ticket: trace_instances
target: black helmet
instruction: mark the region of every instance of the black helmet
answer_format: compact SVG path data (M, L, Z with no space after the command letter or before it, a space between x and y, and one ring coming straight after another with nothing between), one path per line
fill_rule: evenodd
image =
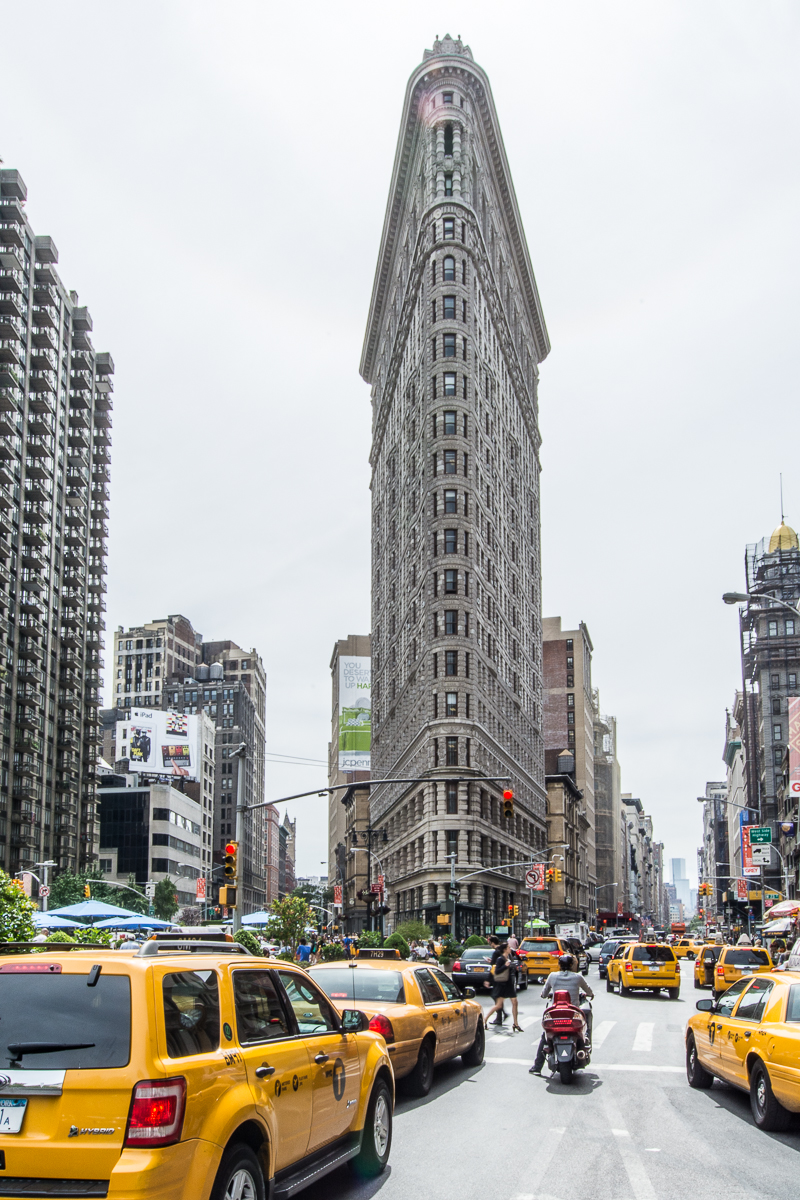
M573 961L571 956L567 954L564 954L559 957L559 966L562 971L570 971L572 968Z

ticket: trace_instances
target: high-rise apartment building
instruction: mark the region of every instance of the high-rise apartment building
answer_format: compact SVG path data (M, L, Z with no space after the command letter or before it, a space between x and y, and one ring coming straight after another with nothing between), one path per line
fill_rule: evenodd
M493 925L524 886L521 869L509 872L509 864L542 857L546 847L544 757L541 733L541 669L538 369L550 346L489 81L466 45L447 36L425 52L407 87L360 369L371 388L373 418L372 469L372 777L425 779L419 783L372 788L371 819L387 831L380 853L393 915L386 925L412 915L432 922L450 915L450 863L457 859L457 873L490 868L462 885L454 921L457 935ZM515 793L515 816L503 818L499 777L509 778Z
M616 915L618 903L624 903L626 898L624 879L625 824L622 812L620 767L617 757L617 722L615 717L603 714L600 707L599 690L593 689L592 695L594 712L593 735L595 826L595 846L597 881L596 886L596 909L599 920L603 917L608 921Z
M109 354L96 352L91 341L92 319L75 292L66 291L55 268L59 256L52 238L33 234L25 210L27 190L17 170L0 169L0 631L3 637L2 658L3 749L0 779L0 863L10 874L51 856L61 869L77 870L93 865L97 857L96 762L98 747L98 688L100 683L109 487L113 363Z
M266 676L262 661L255 649L246 650L232 641L204 641L189 619L178 613L165 618L115 632L112 691L119 719L128 718L132 708L145 707L169 709L188 714L205 713L215 725L211 896L221 880L225 842L235 835L238 771L244 770L244 802L248 806L264 802L266 729L265 724ZM267 901L269 866L277 856L277 841L263 806L246 812L240 858L243 865L242 912L260 911ZM243 761L232 753L243 740L249 752ZM270 889L277 895L277 875ZM268 842L267 833L273 834L273 845Z
M586 625L582 622L574 630L562 630L560 617L543 619L543 727L547 776L556 774L556 761L566 750L574 756L574 781L582 795L577 840L571 838L563 848L551 842L550 854L564 854L564 873L577 881L575 903L590 920L594 920L597 878L595 843L594 716L591 674L592 643Z

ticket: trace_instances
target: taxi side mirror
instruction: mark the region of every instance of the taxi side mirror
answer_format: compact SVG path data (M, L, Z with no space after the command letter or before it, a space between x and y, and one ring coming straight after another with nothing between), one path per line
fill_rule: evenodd
M710 1012L714 1010L715 1006L715 1002L711 999L707 998L703 998L696 1002L696 1009L699 1011Z
M474 987L468 986L462 989L462 998L474 998L476 994Z
M369 1030L369 1020L365 1013L359 1010L353 1009L345 1009L342 1013L342 1031L345 1033L354 1033Z

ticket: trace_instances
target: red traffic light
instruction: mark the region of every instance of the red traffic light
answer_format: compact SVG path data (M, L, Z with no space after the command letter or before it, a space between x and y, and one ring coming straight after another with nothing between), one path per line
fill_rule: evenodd
M231 842L226 844L225 851L226 855L235 855L238 848L237 843Z
M505 789L503 793L503 800L513 800L514 796L513 790L509 789Z

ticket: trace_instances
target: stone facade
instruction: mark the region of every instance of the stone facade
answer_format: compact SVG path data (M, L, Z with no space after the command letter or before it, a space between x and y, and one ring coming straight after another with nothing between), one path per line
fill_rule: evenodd
M408 83L361 364L361 375L372 386L372 524L373 778L423 778L425 783L372 788L371 819L387 830L382 852L393 922L415 915L432 922L446 914L451 857L457 855L458 874L490 868L462 886L456 921L458 934L492 925L522 888L523 869L509 870L509 864L544 858L546 802L541 724L541 666L538 366L550 348L489 82L466 45L449 37L436 42ZM501 782L483 782L489 777L508 777L515 792L515 817L502 818Z
M594 727L595 846L597 876L596 893L596 911L616 914L618 902L624 902L626 896L624 878L624 823L622 818L620 766L617 757L617 722L615 717L601 713L598 689L593 689Z

